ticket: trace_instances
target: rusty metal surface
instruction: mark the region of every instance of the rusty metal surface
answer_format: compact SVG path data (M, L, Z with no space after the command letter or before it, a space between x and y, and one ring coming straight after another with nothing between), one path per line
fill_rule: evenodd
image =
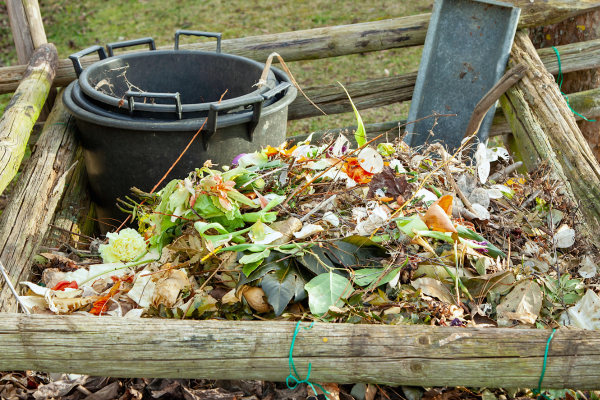
M520 10L511 4L494 1L456 0L435 0L409 114L408 121L414 121L435 113L444 114L458 114L454 117L442 117L437 120L437 124L434 128L435 118L426 119L407 126L408 137L404 140L413 147L429 142L441 141L451 149L457 148L460 144L475 106L483 96L504 74L517 26ZM494 115L494 106L482 121L478 136L480 140L487 140Z

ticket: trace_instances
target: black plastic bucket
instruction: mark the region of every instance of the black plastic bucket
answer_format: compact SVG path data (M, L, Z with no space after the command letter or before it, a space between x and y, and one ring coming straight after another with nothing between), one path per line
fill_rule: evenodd
M93 197L103 233L112 229L109 224L116 225L127 217L116 207L116 199L128 195L133 186L145 191L150 191L168 170L206 120L206 126L165 180L163 185L176 178L181 179L208 160L214 164L229 165L235 156L256 151L268 145L277 145L285 141L286 135L288 105L295 99L298 90L290 84L288 76L276 68L271 69L280 84L270 91L231 101L227 104L211 104L208 118L173 120L122 120L95 114L78 106L72 99L72 92L75 82L70 84L63 94L63 100L67 109L76 119ZM270 106L262 107L264 99L276 99Z
M211 104L222 104L226 107L232 102L238 102L266 92L274 88L279 82L270 70L264 86L256 87L265 65L250 59L220 52L221 33L216 33L178 30L175 35L175 43L174 50L155 50L154 39L146 38L108 44L109 54L108 59L102 47L94 46L70 56L77 74L81 90L89 101L99 107L111 112L145 118L170 119L185 119L206 117ZM217 52L179 50L178 43L180 34L217 37ZM133 46L149 43L151 51L113 55L112 49ZM82 70L79 59L83 56L98 51L101 60Z

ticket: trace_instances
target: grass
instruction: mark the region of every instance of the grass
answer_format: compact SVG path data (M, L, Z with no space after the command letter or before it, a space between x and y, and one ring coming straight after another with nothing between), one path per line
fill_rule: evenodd
M225 39L291 31L385 19L424 13L431 10L433 0L373 0L368 2L352 0L343 1L317 0L308 1L288 0L273 2L262 0L229 1L213 0L173 0L169 1L147 0L39 0L48 40L56 45L61 58L92 45L150 36L154 38L158 46L172 43L175 29L183 29L222 32ZM371 79L389 75L397 75L415 71L418 67L422 49L414 47L319 60L290 63L290 68L302 87ZM356 122L352 113L289 122L288 135L351 125ZM12 65L17 62L5 5L0 5L0 62L4 65ZM383 122L407 117L409 103L404 103L373 109L360 111L365 123ZM3 109L10 96L0 96L0 113ZM184 37L181 42L204 39Z

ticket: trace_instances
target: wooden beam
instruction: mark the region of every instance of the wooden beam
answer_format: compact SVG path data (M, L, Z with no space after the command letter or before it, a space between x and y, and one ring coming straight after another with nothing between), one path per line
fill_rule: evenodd
M39 47L34 53L30 61L26 72L15 93L6 108L0 120L0 193L5 189L14 177L23 158L30 134L46 100L54 79L58 58L56 48L51 44L46 44Z
M36 47L34 45L30 30L28 26L27 16L23 4L21 0L6 0L6 3L10 21L11 29L19 63L20 64L21 76L25 71L24 65L28 63ZM17 84L20 78L14 83Z
M518 30L510 56L510 63L525 63L529 69L523 79L509 90L501 100L503 110L509 122L518 147L521 160L530 172L543 161L547 162L564 185L565 191L573 203L579 205L584 231L595 245L600 247L600 167L587 142L581 133L572 112L569 108L551 74L547 72L536 52L526 32Z
M169 319L131 319L111 317L91 318L76 316L21 315L0 313L0 370L30 370L128 378L132 377L194 379L230 379L284 381L289 373L289 354L295 322L184 321ZM308 363L312 363L310 380L314 382L359 383L377 383L390 385L492 387L538 387L546 345L551 331L544 329L506 329L462 328L403 325L370 325L317 323L309 330L301 330L296 339L293 357L302 380L306 375ZM542 388L555 388L600 389L600 331L556 330L549 348L547 366Z
M402 47L417 46L424 44L430 13L413 16L348 25L330 27L226 40L222 42L223 53L234 54L265 62L271 52L277 52L288 62L293 61L317 59L369 52ZM588 11L600 8L600 1L556 0L532 3L528 0L516 0L511 2L522 8L519 28L543 25L560 21ZM13 92L23 72L23 67L0 68L0 94ZM60 61L55 86L65 86L76 78L71 61L65 59ZM195 50L214 51L215 43L182 44L181 48ZM99 57L95 56L82 57L82 65L85 67L97 61ZM158 49L173 49L172 44ZM145 50L133 50L129 52L147 51Z
M88 180L82 148L78 147L74 158L77 163L72 172L68 174L65 184L66 188L63 196L56 208L51 224L64 230L54 228L49 230L48 236L44 243L45 246L52 247L59 247L64 243L69 243L76 248L83 248L72 241L86 242L76 234L89 236L93 236L97 227L95 206L92 202L88 188ZM72 232L75 234L71 235L64 231Z
M24 8L27 19L28 25L33 43L34 48L37 48L43 44L47 43L46 35L40 10L38 0L21 0Z
M349 83L345 85L357 109L366 109L388 105L411 100L416 80L417 72L406 74ZM583 70L600 67L600 40L591 41L572 44L557 47L561 56L561 65L563 72ZM338 84L315 87L311 87L304 89L307 96L329 115L350 112L352 108L344 91ZM298 96L288 109L288 119L293 120L323 115L302 96ZM558 74L558 66L556 54L552 49L540 49L538 53L547 70L553 74Z
M75 126L74 118L67 112L59 96L33 152L11 196L9 204L0 216L0 259L7 270L13 284L17 286L19 282L29 279L32 258L37 254L38 247L47 234L48 226L63 195L68 177L68 173L75 160L78 143L74 134ZM15 300L5 285L4 281L0 279L0 312L16 312Z

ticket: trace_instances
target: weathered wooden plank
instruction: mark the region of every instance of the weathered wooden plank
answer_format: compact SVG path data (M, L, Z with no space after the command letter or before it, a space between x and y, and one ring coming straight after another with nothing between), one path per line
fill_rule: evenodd
M57 206L52 220L51 225L61 228L67 231L88 236L92 236L97 227L95 206L92 202L88 188L88 178L84 161L82 148L78 147L74 157L77 164L72 171L68 175L65 183L66 189L62 198ZM49 247L59 247L62 243L72 241L70 240L83 241L76 235L72 235L69 239L69 234L58 229L51 229L47 238L43 244ZM81 248L79 245L74 247Z
M47 43L46 33L44 28L40 10L38 0L21 0L27 17L27 21L33 43L34 48L37 48L43 44Z
M66 110L59 98L47 121L44 129L11 197L9 204L0 216L0 259L7 270L13 284L17 286L18 282L29 279L30 267L33 256L37 254L37 248L47 234L48 226L54 215L56 207L62 197L67 179L67 172L74 162L78 145L74 132L75 126L74 119ZM14 312L16 308L15 300L2 279L0 283L0 312Z
M29 136L49 93L55 74L58 58L56 48L51 44L44 44L35 51L30 61L23 79L0 119L0 193L4 190L16 174L25 152Z
M600 244L600 166L578 126L572 112L568 107L552 75L546 71L527 34L520 30L516 35L510 58L510 63L525 63L529 69L523 79L509 90L501 101L502 108L507 116L517 143L522 160L530 171L543 161L548 162L554 172L562 180L567 194L574 204L578 204L582 214L583 230L596 245Z
M345 85L357 109L366 109L388 105L411 100L416 80L416 72L406 74L349 83ZM600 67L600 39L586 42L577 43L557 47L561 57L561 65L563 72L583 70ZM352 108L344 91L338 84L315 87L311 87L304 89L307 96L324 111L328 114L335 114L351 112ZM323 114L302 96L298 96L290 106L288 112L289 120L308 118ZM539 49L538 53L547 70L553 74L558 74L558 66L556 54L552 49Z
M60 316L0 314L0 370L32 370L118 377L233 379L283 381L289 373L289 352L295 323L278 321L270 322L190 321L156 319L132 319L105 317ZM537 387L550 330L529 329L525 330L461 328L401 325L390 326L317 323L309 330L300 330L294 346L294 360L302 379L306 376L308 362L312 362L311 381L344 383L367 382L394 385L492 387ZM600 331L565 330L556 331L550 347L543 388L600 389Z
M30 30L28 26L27 16L23 4L21 0L6 0L7 9L8 11L12 34L17 54L18 61L20 65L21 76L25 71L25 67L29 61L36 47L34 46ZM15 88L20 78L15 81L14 80Z
M322 28L226 40L222 41L222 50L226 53L235 54L264 62L270 53L277 52L287 61L293 61L326 58L403 47L423 45L426 35L430 14L420 15L356 24ZM510 2L522 8L519 27L539 26L557 22L600 7L600 1L554 0L532 3L528 0L515 0ZM9 93L15 90L18 81L23 72L23 68L15 67L0 68L0 93ZM55 86L64 86L76 78L70 60L60 60ZM180 46L186 49L213 51L215 47L214 43L197 43ZM97 56L82 57L82 63L85 67L98 60ZM170 44L159 49L173 49Z

